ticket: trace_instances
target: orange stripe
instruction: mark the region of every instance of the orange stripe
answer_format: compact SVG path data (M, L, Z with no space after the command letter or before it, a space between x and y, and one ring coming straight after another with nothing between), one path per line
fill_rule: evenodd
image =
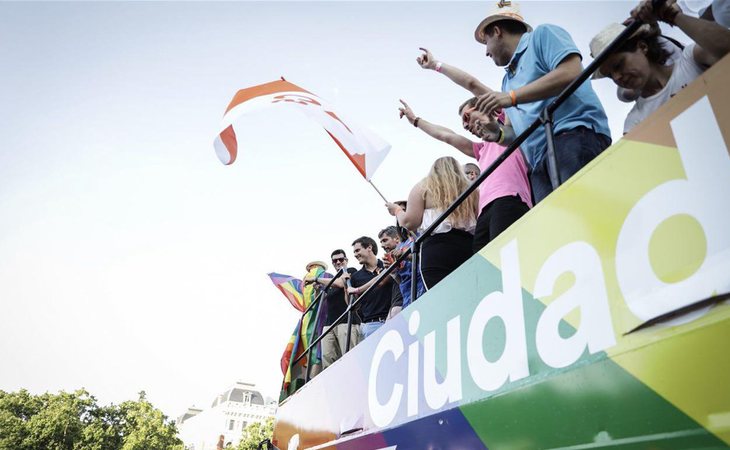
M311 93L287 81L281 80L277 80L275 81L263 84L240 90L236 94L226 109L226 113L236 106L244 102L260 96L281 92L293 91L298 92Z
M356 167L363 177L367 179L365 168L365 156L362 154L353 154L348 151L337 138L333 135L329 131L325 130L330 136L337 144L342 150L348 158Z
M230 125L220 133L221 140L225 146L229 153L230 159L227 165L231 164L236 160L237 154L237 141L236 137L235 132L232 125Z

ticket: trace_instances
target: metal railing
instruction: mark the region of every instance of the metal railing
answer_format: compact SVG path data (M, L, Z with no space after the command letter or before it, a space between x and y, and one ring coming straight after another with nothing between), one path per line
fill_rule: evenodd
M346 351L350 350L350 338L352 330L352 314L374 289L404 261L412 255L411 299L415 301L417 297L418 270L421 250L424 240L431 236L438 226L452 213L533 133L542 125L546 131L548 172L553 190L561 184L554 144L553 114L606 60L609 56L629 39L644 23L638 20L632 23L582 71L580 75L572 82L547 106L543 110L539 118L509 144L499 157L470 184L464 192L420 235L416 238L411 247L398 257L392 265L378 275L375 282L356 299L350 294L346 311L337 318L326 332L314 339L307 348L293 363L297 364L306 356L309 363L311 359L311 353L327 333L333 332L335 326L347 321L348 325ZM333 281L344 273L342 268L321 292L320 296L331 287ZM665 0L653 0L654 8L658 7ZM310 368L308 363L308 368L305 383L309 381Z

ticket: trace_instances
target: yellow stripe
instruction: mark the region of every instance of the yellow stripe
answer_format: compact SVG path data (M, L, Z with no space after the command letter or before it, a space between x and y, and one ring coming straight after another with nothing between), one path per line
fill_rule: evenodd
M629 211L643 195L664 182L684 177L684 171L676 148L622 139L540 204L529 214L479 253L495 266L500 267L499 249L517 237L520 254L521 279L524 288L531 293L540 269L549 256L564 245L577 241L589 242L600 255L617 345L606 352L612 360L711 432L730 445L730 359L725 348L730 341L730 306L721 305L699 320L678 327L655 326L628 336L622 336L642 322L627 307L619 288L615 267L616 241L622 225ZM679 246L659 244L660 249L672 249L680 254L662 253L660 269L668 279L686 272L687 268L698 263L687 259L704 258L705 254L693 250L700 245ZM554 296L538 299L547 306L573 285L575 277L565 274L557 280ZM679 221L673 233L667 233L664 239L693 235L692 223ZM580 326L580 313L576 309L564 317L574 328Z

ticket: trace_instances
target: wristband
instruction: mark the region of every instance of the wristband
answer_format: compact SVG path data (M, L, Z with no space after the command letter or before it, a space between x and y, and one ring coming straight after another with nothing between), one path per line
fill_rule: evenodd
M413 126L417 128L418 128L418 123L420 119L420 117L416 117L413 123Z
M517 106L517 99L516 94L514 90L510 90L509 93L509 95L511 99L511 106Z
M439 62L437 62L435 67L435 71L440 73L442 68L442 64L439 60Z

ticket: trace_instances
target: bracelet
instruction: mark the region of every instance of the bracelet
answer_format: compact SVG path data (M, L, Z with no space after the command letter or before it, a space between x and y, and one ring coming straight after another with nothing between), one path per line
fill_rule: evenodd
M437 62L435 67L435 71L440 73L442 68L442 64L439 60L439 62Z
M517 99L516 94L514 90L510 90L509 93L510 99L511 97L511 105L514 106L512 107L517 106Z
M499 145L503 144L505 136L504 130L501 126L499 129L500 135L499 133L499 138L497 142Z
M413 126L417 128L418 128L418 123L420 119L420 117L416 117L413 123Z

